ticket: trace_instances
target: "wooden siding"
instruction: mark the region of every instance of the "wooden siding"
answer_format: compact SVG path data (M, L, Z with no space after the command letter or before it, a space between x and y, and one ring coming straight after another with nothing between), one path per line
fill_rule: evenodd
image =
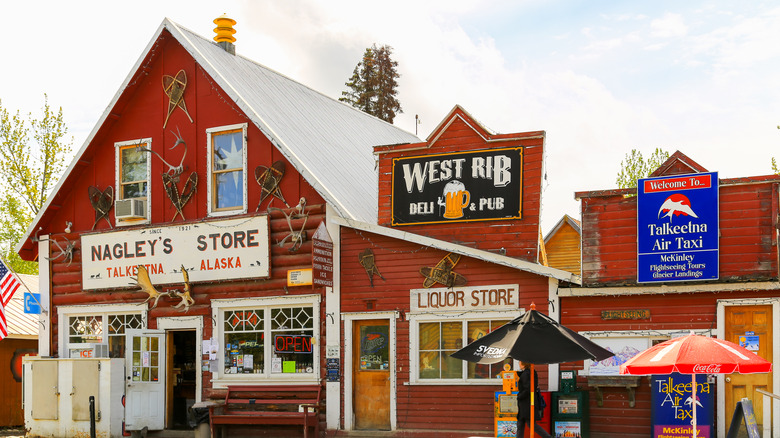
M420 289L424 278L419 273L420 267L433 266L447 253L415 244L367 232L343 228L341 238L341 275L342 281L341 312L399 311L407 316L398 320L396 336L397 418L399 429L478 431L482 433L493 431L493 402L494 392L501 389L501 380L496 380L495 385L441 385L409 384L409 370L411 366L408 313L410 309L410 289ZM520 307L528 309L532 301L541 312L548 312L548 279L544 277L491 264L463 256L454 270L467 278L467 286L519 283ZM385 280L375 276L372 288L365 270L359 263L359 253L370 247L374 254L377 268ZM547 367L541 365L537 370L544 390L547 386Z
M180 217L171 222L176 211L163 189L161 175L167 168L157 156L150 156L151 224L118 228L124 230L200 222L208 219L207 162L207 129L248 122L226 93L213 83L179 44L162 36L156 56L142 67L146 73L129 86L117 104L115 117L101 127L79 163L79 170L58 194L54 213L42 231L61 243L67 238L75 243L72 263L66 263L54 244L50 253L40 256L51 257L52 307L51 313L52 352L58 352L58 306L141 303L148 296L133 287L86 291L82 289L82 257L80 235L92 231L95 215L87 195L88 186L104 189L115 184L115 143L151 137L153 150L170 163L180 163L184 148L169 149L177 139L173 132L179 132L188 145L182 180L195 171L199 177L197 193L184 208L185 221ZM312 268L312 236L318 225L325 220L325 204L323 199L255 126L249 122L247 136L247 214L221 218L248 217L257 214L268 214L270 221L271 278L192 283L192 296L196 303L187 310L172 308L180 299L161 298L157 307L149 312L148 328L156 328L157 317L184 316L200 316L204 318L204 339L212 338L211 299L279 296L301 294L321 293L323 289L309 286L287 287L287 270ZM268 167L278 159L286 162L286 170L279 187L287 202L294 206L302 196L307 200L305 211L310 215L305 223L306 240L297 251L291 253L289 239L283 248L278 243L291 233L287 220L279 211L267 212L268 205L290 211L279 199L269 196L255 214L261 194L261 188L254 179L254 169L260 165ZM174 75L180 68L185 70L189 81L184 96L193 124L178 107L171 115L166 129L161 128L167 112L168 100L160 85L163 74ZM220 391L211 391L211 373L203 372L203 398L218 397ZM113 209L108 221L102 220L94 227L97 232L116 231ZM324 326L326 320L322 304L320 319L322 327L317 328L321 349L325 345ZM298 231L304 224L304 219L294 219L291 226ZM66 221L72 222L72 233L61 233Z
M580 234L569 223L564 222L559 230L552 236L548 240L545 244L547 254L548 266L570 272L580 276L581 268L581 252Z
M522 220L497 220L466 222L454 222L450 224L422 225L411 225L396 227L401 230L489 251L499 251L502 247L508 256L537 263L543 162L543 152L544 140L542 132L518 134L513 137L527 136L528 138L517 140L488 141L473 128L474 122L467 124L461 117L457 117L436 139L432 146L423 144L426 148L406 151L381 153L379 162L378 223L390 227L392 222L392 162L394 158L419 156L437 153L448 153L497 148L524 146L524 156L522 190ZM468 121L468 115L460 113Z
M717 301L752 298L768 298L777 296L777 291L732 291L728 292L705 292L693 294L654 294L625 296L561 297L561 323L575 331L609 331L613 337L628 332L646 331L650 333L661 330L682 331L694 330L698 332L715 329ZM617 436L632 438L651 436L651 394L648 377L642 377L636 392L636 407L629 407L628 392L620 388L603 388L604 406L598 407L595 390L590 387L590 437L595 438L609 438ZM635 310L650 309L650 318L645 320L601 320L601 310ZM589 389L586 376L578 376L578 386L583 389ZM582 361L575 364L564 364L561 369L583 369Z
M719 212L720 242L720 281L765 281L778 279L777 217L778 207L777 182L768 181L749 184L722 184L720 188ZM636 284L637 256L637 221L636 197L610 196L582 197L582 273L584 286L630 285Z
M0 427L20 426L24 424L22 404L22 385L20 381L16 381L13 376L12 371L13 364L12 361L14 353L18 350L30 350L37 351L38 344L36 340L5 338L0 343L0 401ZM21 371L21 367L17 370Z

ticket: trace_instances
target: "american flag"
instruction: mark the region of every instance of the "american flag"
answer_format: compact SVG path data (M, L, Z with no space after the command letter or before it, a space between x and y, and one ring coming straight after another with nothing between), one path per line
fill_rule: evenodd
M21 282L13 271L6 266L4 262L0 259L0 340L4 339L8 334L7 322L5 315L5 308L10 301L17 289L21 286Z

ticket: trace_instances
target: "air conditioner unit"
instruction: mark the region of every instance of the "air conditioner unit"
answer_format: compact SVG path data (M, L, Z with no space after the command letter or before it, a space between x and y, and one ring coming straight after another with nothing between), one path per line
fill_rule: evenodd
M140 199L125 199L115 201L115 216L117 220L136 219L145 219L147 210L146 205L146 200Z

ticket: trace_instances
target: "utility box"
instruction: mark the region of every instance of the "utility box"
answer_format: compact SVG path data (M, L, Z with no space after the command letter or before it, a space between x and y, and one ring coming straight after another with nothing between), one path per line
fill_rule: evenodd
M96 436L106 438L121 437L124 412L122 401L124 393L124 359L60 359L33 357L23 357L23 404L25 419L25 427L29 436L90 436L90 397L94 397L95 424Z
M551 399L552 436L566 437L589 438L589 391L579 390L576 385L576 370L564 370L560 372L560 391L552 392Z
M90 359L95 358L109 358L108 349L108 345L99 343L84 343L82 344L74 344L70 346L68 350L69 354L69 358L86 358Z

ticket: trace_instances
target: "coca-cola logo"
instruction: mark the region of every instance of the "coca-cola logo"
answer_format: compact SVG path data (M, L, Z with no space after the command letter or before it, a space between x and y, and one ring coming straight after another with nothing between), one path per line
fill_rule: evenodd
M721 368L720 364L698 364L693 366L693 373L703 373L709 374L716 373L720 373Z

